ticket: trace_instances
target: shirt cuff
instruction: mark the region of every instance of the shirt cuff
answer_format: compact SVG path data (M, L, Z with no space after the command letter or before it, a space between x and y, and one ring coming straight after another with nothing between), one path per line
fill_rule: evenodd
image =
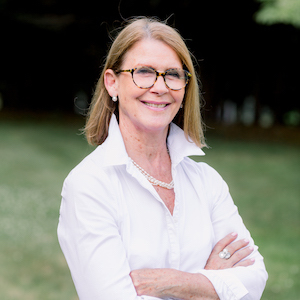
M221 300L239 300L245 296L249 292L237 277L231 273L224 270L207 270L203 269L198 272L207 277L213 285L220 299Z

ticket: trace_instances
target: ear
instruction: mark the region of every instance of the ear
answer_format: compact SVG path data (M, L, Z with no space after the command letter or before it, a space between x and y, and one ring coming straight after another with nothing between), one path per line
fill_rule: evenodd
M118 96L118 78L114 71L110 69L107 69L104 74L104 83L106 88L108 92L111 97L116 96Z

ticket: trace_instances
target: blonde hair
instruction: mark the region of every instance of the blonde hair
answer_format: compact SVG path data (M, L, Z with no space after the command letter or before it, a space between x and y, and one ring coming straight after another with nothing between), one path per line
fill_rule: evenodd
M103 143L108 135L108 128L112 113L118 113L117 103L112 101L104 85L104 74L107 69L111 69L115 71L121 68L125 53L137 42L146 38L150 38L164 42L174 50L182 62L184 67L190 72L192 76L186 88L184 100L184 108L180 110L174 119L173 122L183 129L187 138L190 137L194 143L201 147L205 146L200 110L200 93L197 76L195 72L191 56L184 41L177 31L164 23L153 18L142 17L132 19L127 26L122 29L114 41L106 58L106 61L99 80L96 86L95 92L89 110L85 130L86 137L88 142L93 145L99 145Z

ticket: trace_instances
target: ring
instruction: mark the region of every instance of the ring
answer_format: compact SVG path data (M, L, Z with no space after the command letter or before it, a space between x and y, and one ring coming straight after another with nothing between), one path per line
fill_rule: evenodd
M224 249L224 250L219 253L219 257L223 259L229 259L231 256L230 252L225 248Z

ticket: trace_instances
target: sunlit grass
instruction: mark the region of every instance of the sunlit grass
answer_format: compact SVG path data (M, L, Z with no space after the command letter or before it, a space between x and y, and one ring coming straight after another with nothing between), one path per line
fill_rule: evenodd
M0 122L0 135L2 140L0 149L1 161L0 175L1 179L0 186L0 201L1 205L0 216L0 241L1 245L0 256L0 299L78 299L65 261L57 242L56 231L60 201L60 193L63 181L69 171L91 150L87 145L83 137L79 135L78 129L81 123L71 124L67 121L57 122L29 121L13 121Z
M77 130L83 125L82 119L75 122L71 119L58 121L52 120L23 119L16 121L0 120L0 155L1 159L0 176L0 245L0 299L11 300L47 299L60 300L69 300L78 299L66 264L58 244L56 235L62 183L69 171L86 155L92 150ZM269 275L268 284L262 300L298 300L300 293L300 261L299 257L300 243L300 147L275 143L229 140L208 134L208 142L211 148L204 151L208 154L203 160L215 167L228 183L233 197L246 224L264 256Z

